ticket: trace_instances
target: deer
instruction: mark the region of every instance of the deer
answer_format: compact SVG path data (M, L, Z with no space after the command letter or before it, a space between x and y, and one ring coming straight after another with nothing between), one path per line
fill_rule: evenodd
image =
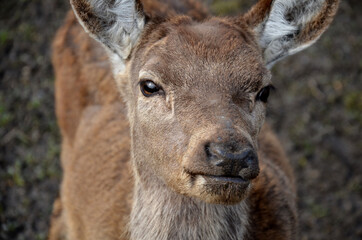
M62 137L61 162L63 173L59 198L54 202L49 239L127 240L206 239L210 240L297 239L298 225L296 184L292 168L281 144L271 128L265 121L268 98L273 88L270 69L277 62L312 45L330 25L338 8L339 0L260 0L244 15L229 17L213 17L200 2L189 0L70 0L72 8L54 39L52 59L56 78L56 113Z

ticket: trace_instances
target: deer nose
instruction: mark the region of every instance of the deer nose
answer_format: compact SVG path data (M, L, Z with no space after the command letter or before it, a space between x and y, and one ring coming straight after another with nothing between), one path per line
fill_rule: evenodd
M254 150L249 147L247 148L243 148L234 143L210 143L205 145L205 149L209 163L213 166L222 168L225 176L236 177L241 177L246 180L250 180L255 178L259 173L258 159L256 154Z

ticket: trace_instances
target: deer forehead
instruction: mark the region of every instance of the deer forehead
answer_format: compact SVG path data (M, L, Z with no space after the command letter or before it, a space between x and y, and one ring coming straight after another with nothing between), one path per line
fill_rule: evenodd
M149 37L148 44L141 48L136 58L140 63L138 67L140 77L145 76L152 76L151 78L161 84L183 87L203 88L209 91L223 89L227 91L234 90L242 90L248 92L255 92L263 85L267 84L270 80L270 73L265 67L262 59L261 52L256 43L253 36L248 31L234 26L224 20L212 19L203 23L190 21L176 26L160 26L155 32L159 31L164 34L155 33L152 35L159 38L155 40Z

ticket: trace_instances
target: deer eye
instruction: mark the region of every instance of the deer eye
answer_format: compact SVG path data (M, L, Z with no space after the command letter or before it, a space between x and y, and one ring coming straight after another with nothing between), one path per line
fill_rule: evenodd
M142 93L145 97L150 97L156 94L159 94L162 90L162 88L161 88L154 83L153 81L149 80L142 80L140 83L140 89Z
M256 100L259 100L265 103L267 102L270 92L270 90L271 90L275 88L271 85L269 85L265 87L260 90L256 97Z

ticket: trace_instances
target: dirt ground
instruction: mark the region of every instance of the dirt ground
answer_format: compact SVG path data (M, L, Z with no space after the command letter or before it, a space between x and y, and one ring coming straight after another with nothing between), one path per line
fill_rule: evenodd
M338 15L329 30L314 46L277 64L273 70L273 80L277 90L271 98L268 116L268 120L273 126L282 141L294 167L298 184L300 224L300 239L330 240L345 239L357 240L362 238L362 140L361 136L362 116L362 15L362 2L358 0L342 0ZM10 1L0 0L0 239L18 240L23 239L46 239L53 200L58 194L61 171L59 162L60 146L60 136L54 113L54 78L50 58L51 53L50 44L56 30L62 22L69 5L67 0L24 0ZM220 14L236 14L256 1L251 0L237 1L205 0L213 11Z

